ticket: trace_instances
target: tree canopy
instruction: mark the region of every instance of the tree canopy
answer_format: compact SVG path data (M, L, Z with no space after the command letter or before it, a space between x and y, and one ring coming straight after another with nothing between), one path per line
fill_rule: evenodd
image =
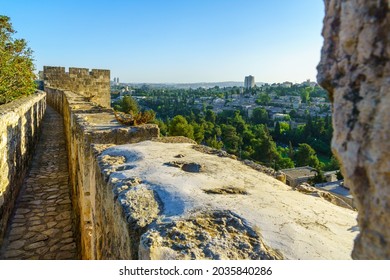
M113 106L115 110L124 112L128 114L137 114L139 111L139 107L137 101L132 97L127 95L123 97L123 99Z
M320 167L320 163L315 151L311 146L305 143L301 143L295 155L296 159L297 166L310 166L314 168L318 168Z
M268 114L266 110L263 108L255 108L253 111L251 119L253 123L258 124L267 124L269 120Z
M169 132L170 136L184 136L189 138L194 139L194 128L187 122L186 118L181 115L176 115L172 120L169 126Z
M36 87L34 80L35 74L33 73L34 69L32 54L32 50L27 47L27 42L23 39L16 39L12 37L16 32L13 28L9 17L0 14L0 105L11 101L21 96L31 94L35 91Z

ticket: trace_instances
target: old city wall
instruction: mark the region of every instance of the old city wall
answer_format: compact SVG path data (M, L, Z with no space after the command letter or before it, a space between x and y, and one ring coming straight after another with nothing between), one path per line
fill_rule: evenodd
M43 77L45 87L59 88L72 91L89 98L93 102L105 107L110 107L110 70L94 69L90 71L86 68L69 68L69 72L65 72L65 67L60 67L44 66Z
M1 172L0 181L0 245L4 236L8 221L24 179L27 170L39 135L39 131L46 106L46 94L43 92L38 92L30 96L24 97L10 103L0 106L0 168Z
M327 89L333 102L333 121L334 133L332 143L332 148L342 163L342 169L345 179L346 185L350 186L353 195L356 200L359 213L358 218L360 233L356 240L352 256L356 259L390 259L390 253L390 160L390 42L390 1L358 0L345 1L339 0L325 0L326 11L323 30L324 44L322 50L321 62L318 67L318 82Z
M48 103L63 115L68 154L70 179L72 191L72 199L76 223L79 230L78 234L81 247L81 254L83 259L131 259L135 257L131 249L134 244L131 240L134 233L129 230L129 225L120 205L114 196L112 189L105 180L97 161L97 143L100 148L118 144L133 143L158 137L159 131L157 125L143 125L135 127L124 126L117 122L111 109L104 108L73 92L69 91L46 87Z

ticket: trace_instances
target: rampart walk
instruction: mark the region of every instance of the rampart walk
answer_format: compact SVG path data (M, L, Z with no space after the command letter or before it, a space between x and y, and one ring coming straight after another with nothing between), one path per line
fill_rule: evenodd
M4 236L8 221L14 207L15 202L23 182L26 173L30 164L32 155L39 136L40 127L46 106L46 95L43 91L30 96L21 98L10 103L0 106L0 201L0 245Z
M50 107L47 107L42 123L42 133L34 154L31 167L25 179L14 209L8 229L2 246L1 259L77 259L78 257L72 220L72 213L66 149L62 117Z
M122 209L116 200L111 188L106 183L97 160L98 146L109 146L128 143L134 143L158 137L159 131L156 125L143 125L135 127L125 126L117 122L112 109L102 107L90 101L85 97L70 91L45 87L48 104L57 110L64 117L64 127L68 156L69 175L71 188L73 210L77 232L77 242L80 246L81 255L82 259L133 259L138 257L136 251L131 251L135 244L130 237L136 235L130 229Z

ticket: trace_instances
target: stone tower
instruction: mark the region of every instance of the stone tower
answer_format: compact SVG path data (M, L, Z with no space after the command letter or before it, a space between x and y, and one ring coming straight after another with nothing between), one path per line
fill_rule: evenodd
M93 102L105 107L110 107L110 70L93 69L90 71L86 68L69 68L69 72L65 72L65 67L60 67L44 66L43 76L44 82L44 87L58 88L72 91L81 95L88 97Z

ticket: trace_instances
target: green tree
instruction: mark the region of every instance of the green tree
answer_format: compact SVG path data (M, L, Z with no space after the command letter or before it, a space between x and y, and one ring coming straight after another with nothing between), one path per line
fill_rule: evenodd
M274 168L278 170L281 169L294 168L294 163L290 158L286 158L280 157L281 158L277 161L276 162L276 168Z
M316 184L326 182L326 179L324 175L324 172L318 168L317 167L315 171L316 173L316 174L310 181L311 184Z
M259 96L259 97L256 101L257 104L264 105L268 105L271 100L271 98L268 94L264 93L261 93Z
M329 162L325 165L324 170L327 171L331 171L340 169L340 164L336 158L335 156L332 156Z
M280 140L281 132L281 128L280 123L278 120L275 125L274 132L274 136L277 141Z
M301 93L301 102L304 103L308 103L310 98L310 88L305 88Z
M184 136L189 138L194 139L194 128L189 124L188 123L185 117L181 115L176 115L172 120L169 126L169 135L172 136Z
M294 151L291 141L289 141L288 154L289 158L292 159L294 158L295 151Z
M236 129L234 126L230 125L225 125L223 124L221 128L222 130L222 139L227 151L230 153L237 153L241 144L241 139L237 133Z
M253 111L252 115L251 120L254 124L267 124L269 120L268 114L266 110L263 108L255 108Z
M118 108L119 110L128 114L130 114L130 113L134 115L138 113L139 111L139 107L137 101L132 97L127 95L123 97L123 99L119 102L119 106Z
M211 110L207 110L205 116L205 120L214 124L216 121L216 114Z
M234 118L230 121L232 121L232 125L236 128L237 132L241 135L247 128L247 125L245 121L242 117L240 113L240 111L235 111L235 113Z
M200 124L194 122L190 124L192 125L194 132L194 139L197 143L201 143L203 141L205 134L204 126Z
M11 101L23 95L30 95L36 90L36 86L34 82L35 75L33 74L34 68L31 48L27 48L27 42L23 39L14 39L13 36L16 32L13 28L9 17L0 15L0 105Z
M295 154L296 164L296 166L310 166L314 168L318 168L320 167L320 163L316 154L315 150L309 145L305 143L301 143L298 148Z
M160 119L156 119L155 121L154 119L154 123L158 125L160 130L160 135L165 136L167 135L168 129L167 125Z
M268 130L266 126L261 124L254 127L254 133L256 138L252 139L251 144L253 148L254 152L251 156L256 160L271 167L275 167L276 162L279 161L281 156L278 151L275 143L270 135Z
M218 141L215 135L213 137L206 140L206 144L210 147L217 149L221 149L223 147L223 143L222 141Z
M280 133L283 134L287 133L290 129L290 127L289 123L285 122L280 122Z

